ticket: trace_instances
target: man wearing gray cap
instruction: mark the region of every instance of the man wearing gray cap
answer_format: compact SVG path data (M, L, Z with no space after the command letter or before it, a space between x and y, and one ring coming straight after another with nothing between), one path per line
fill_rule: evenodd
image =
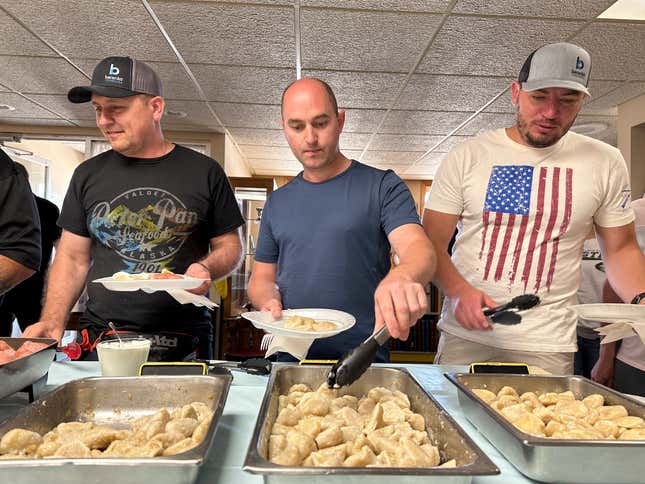
M645 259L640 251L634 235L634 215L629 203L631 193L625 161L618 150L604 143L569 131L587 95L591 58L584 49L569 43L544 45L529 56L511 87L513 104L516 108L516 123L511 127L487 132L461 144L449 153L434 178L424 214L424 227L437 249L438 265L436 279L446 297L439 325L442 333L435 362L449 364L464 364L480 361L524 362L557 374L572 374L573 354L576 350L576 314L567 307L576 303L583 241L594 225L602 250L607 275L622 300L645 303L638 295L645 291ZM524 293L538 294L541 304L521 313L521 324L513 325L492 324L483 314L483 308L496 306ZM445 252L456 223L458 232L452 258Z
M192 292L205 295L212 280L223 277L235 268L241 259L242 247L237 229L243 221L231 188L222 168L213 159L167 140L162 132L161 121L164 110L161 79L147 64L127 57L108 57L99 63L93 73L91 85L75 87L68 92L68 99L74 103L91 102L96 114L96 124L113 149L85 161L74 171L58 223L63 231L49 277L41 320L25 330L25 336L47 336L60 339L70 310L86 284L88 295L87 307L81 319L81 347L90 354L112 321L119 330L148 334L153 341L153 359L180 360L196 349L201 357L210 358L212 351L212 326L210 313L202 307L180 304L165 292L113 292L92 281L119 272L133 273L170 271L207 280Z

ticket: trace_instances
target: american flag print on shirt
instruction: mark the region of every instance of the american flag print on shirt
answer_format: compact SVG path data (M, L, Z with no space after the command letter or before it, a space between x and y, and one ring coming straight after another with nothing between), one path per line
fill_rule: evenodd
M531 166L495 165L492 170L487 187L483 215L483 234L479 259L484 261L484 280L507 281L512 286L519 277L526 291L528 286L536 293L541 289L550 290L555 271L560 239L569 227L572 207L572 168L544 167L535 169ZM536 185L534 189L534 175L537 175Z

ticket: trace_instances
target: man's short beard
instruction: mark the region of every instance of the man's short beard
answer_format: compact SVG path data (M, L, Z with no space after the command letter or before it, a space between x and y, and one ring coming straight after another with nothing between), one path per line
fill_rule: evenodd
M516 109L516 123L519 134L530 146L538 148L545 148L555 144L567 133L575 121L577 116L563 129L561 135L551 139L546 140L542 139L537 139L532 136L531 135L527 125L520 114L519 103Z

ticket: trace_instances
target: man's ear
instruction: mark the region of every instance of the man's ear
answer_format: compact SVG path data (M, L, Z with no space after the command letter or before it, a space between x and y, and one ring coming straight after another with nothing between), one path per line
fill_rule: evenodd
M150 99L150 105L153 111L153 119L156 121L160 121L164 113L165 106L165 102L162 97L158 96L154 96L154 97Z
M519 102L519 98L521 90L521 86L519 82L517 81L513 81L511 87L511 95L512 99L511 99L513 106L517 106Z
M338 121L339 133L342 133L343 130L346 117L346 112L343 110L339 110L338 115Z

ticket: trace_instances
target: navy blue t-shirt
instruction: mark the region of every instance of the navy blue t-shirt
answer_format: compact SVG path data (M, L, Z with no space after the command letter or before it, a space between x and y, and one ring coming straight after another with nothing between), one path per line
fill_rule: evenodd
M332 179L319 183L308 182L300 174L289 183L269 195L262 214L259 238L255 254L255 261L277 264L277 280L284 308L329 308L347 312L355 316L357 321L354 327L334 337L315 340L308 354L307 358L337 358L366 339L374 330L374 291L390 269L390 245L386 235L403 224L420 224L412 196L404 183L394 172L379 170L352 160L350 167ZM378 357L382 361L388 357L384 350Z

